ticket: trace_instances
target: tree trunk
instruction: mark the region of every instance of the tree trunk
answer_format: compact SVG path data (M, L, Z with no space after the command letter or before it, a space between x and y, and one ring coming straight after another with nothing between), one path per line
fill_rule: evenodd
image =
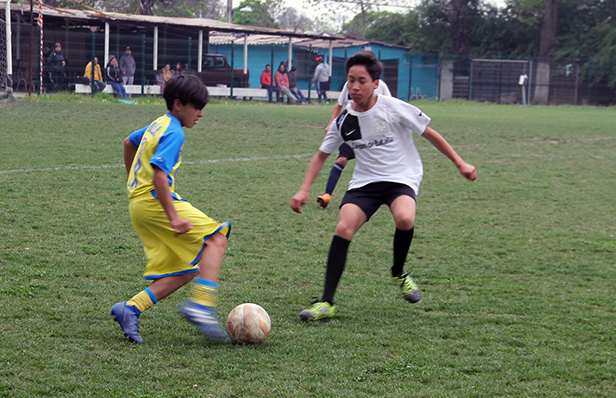
M154 4L154 0L138 0L139 6L139 11L141 15L153 15L152 8Z
M545 0L545 10L540 26L540 42L539 57L535 83L535 92L532 104L548 105L549 99L550 75L551 70L550 63L550 59L557 47L558 43L556 39L557 25L557 7L556 0Z

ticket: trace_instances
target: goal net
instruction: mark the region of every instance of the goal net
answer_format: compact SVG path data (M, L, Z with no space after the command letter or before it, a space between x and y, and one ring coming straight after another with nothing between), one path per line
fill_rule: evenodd
M8 70L7 47L7 29L6 12L6 8L8 5L8 0L0 0L0 92L4 92L7 91Z

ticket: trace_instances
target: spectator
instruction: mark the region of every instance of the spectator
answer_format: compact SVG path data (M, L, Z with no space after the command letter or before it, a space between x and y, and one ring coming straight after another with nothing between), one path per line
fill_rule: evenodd
M260 80L261 88L267 89L271 97L271 93L273 90L276 94L276 99L278 103L280 100L280 89L277 87L272 85L271 66L267 64L264 71L262 72Z
M48 76L51 87L54 92L62 88L65 84L66 77L65 68L66 64L65 59L61 51L62 48L60 43L55 43L55 50L51 52L47 60L46 69L47 67Z
M122 79L124 85L134 85L134 76L136 69L136 65L134 57L132 57L132 53L130 47L126 47L125 53L121 57L119 61L119 66L122 72Z
M285 62L281 62L278 70L275 75L276 86L277 85L281 92L281 96L287 95L288 100L292 103L296 103L297 99L289 89L289 81L284 63Z
M162 72L163 76L164 83L166 84L174 75L172 71L171 70L170 65L168 62L163 68Z
M86 66L84 74L84 77L88 79L90 85L95 92L101 92L105 89L106 85L103 81L102 73L98 62L98 58L94 56L94 66L95 64L94 73L94 79L92 79L92 60Z
M177 62L173 71L174 76L178 76L184 73L180 62Z
M316 81L317 85L318 101L320 103L322 97L329 105L329 101L326 94L326 90L328 89L329 77L329 66L324 61L323 56L316 57L317 64L312 80L313 87Z
M106 77L107 83L111 85L121 99L125 99L127 96L123 83L122 74L117 64L117 60L115 56L111 55L106 68Z
M307 99L304 96L302 92L298 88L296 82L295 73L297 68L293 66L288 74L289 86L289 87L291 91L296 97L299 101L308 103Z

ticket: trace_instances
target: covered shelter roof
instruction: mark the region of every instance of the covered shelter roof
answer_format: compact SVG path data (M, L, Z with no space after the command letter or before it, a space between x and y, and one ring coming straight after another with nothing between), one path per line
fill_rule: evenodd
M91 26L106 22L111 23L129 23L138 26L158 26L165 25L180 28L185 27L205 29L222 33L232 34L265 35L277 37L287 37L317 40L343 40L344 36L309 33L303 33L280 29L238 25L211 19L172 17L130 14L93 10L82 10L59 8L43 4L42 13L44 17L68 18L88 22ZM26 13L30 13L30 6L21 4L11 4L11 10ZM33 13L38 14L39 8L34 6Z

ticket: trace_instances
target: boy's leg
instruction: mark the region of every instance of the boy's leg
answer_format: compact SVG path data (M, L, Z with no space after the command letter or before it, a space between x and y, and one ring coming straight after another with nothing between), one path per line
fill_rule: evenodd
M331 197L345 167L350 159L354 159L354 153L352 148L346 144L342 144L339 148L339 154L335 164L331 169L326 186L325 194L318 197L317 200L321 207L326 208L331 200Z
M334 295L346 264L348 249L354 235L366 221L367 217L363 210L359 206L349 203L342 206L340 213L339 220L330 248L327 265L323 295L320 300L314 303L312 307L304 310L299 315L302 320L316 320L334 317L335 309L333 302Z
M402 294L407 301L414 303L419 301L421 297L417 286L408 274L410 273L403 274L405 264L413 237L416 208L415 200L411 197L406 195L401 195L394 200L390 207L396 226L393 245L393 265L391 269L392 277L393 281L400 286Z
M220 268L227 245L227 237L221 233L215 233L206 240L206 244L199 261L199 265L201 272L200 278L196 278L191 288L190 298L183 306L180 310L186 319L197 326L208 339L215 342L226 342L228 339L225 329L222 327L215 309L218 295L218 277Z
M111 309L111 313L119 324L127 337L132 341L141 344L143 340L138 331L138 320L141 313L149 309L160 300L168 296L192 280L198 274L194 273L166 277L154 280L149 287L134 296L128 301L115 304Z

